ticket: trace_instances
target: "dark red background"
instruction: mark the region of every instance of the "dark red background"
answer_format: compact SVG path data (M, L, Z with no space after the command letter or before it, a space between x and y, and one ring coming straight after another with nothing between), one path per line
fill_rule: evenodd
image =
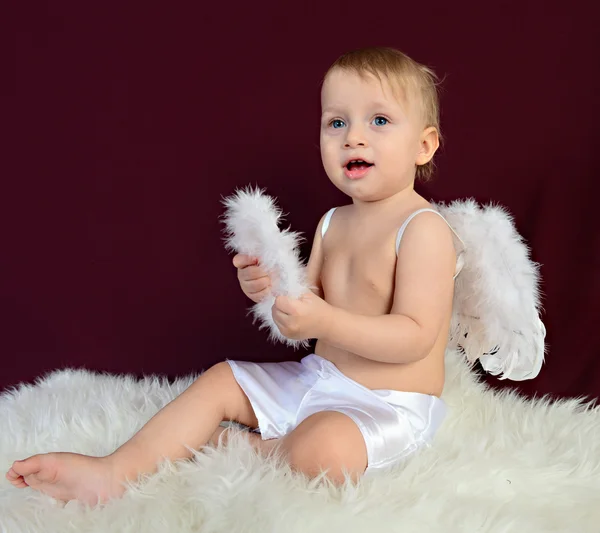
M246 316L247 305L221 239L221 198L247 184L259 184L278 198L293 228L307 234L306 256L318 218L330 207L347 201L328 181L321 167L318 145L319 83L330 62L347 50L368 45L392 45L434 68L443 80L442 125L447 140L435 182L419 190L436 201L470 196L507 205L542 268L548 361L537 380L521 385L524 392L600 396L600 247L596 196L600 51L594 3L527 1L503 2L494 7L478 2L323 2L291 7L286 3L163 3L130 5L81 2L24 5L8 19L15 42L14 97L3 122L9 138L3 155L0 275L0 387L35 378L49 370L71 366L120 373L181 375L197 371L225 358L280 360L303 355L269 343Z

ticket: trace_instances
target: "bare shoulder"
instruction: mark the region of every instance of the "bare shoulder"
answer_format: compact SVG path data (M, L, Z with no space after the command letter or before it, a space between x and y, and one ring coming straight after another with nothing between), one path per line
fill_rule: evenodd
M332 216L332 221L335 217L337 223L338 222L342 219L347 219L347 217L351 214L352 210L352 206L353 205L350 204L346 205L341 205L336 207L334 212ZM325 217L327 214L326 212Z
M418 323L424 326L429 333L431 339L435 338L452 301L456 263L456 255L451 228L439 214L425 211L413 217L406 227L399 244L396 268L396 283L393 307L393 312L404 314L411 317Z
M322 297L323 291L321 280L321 273L323 266L325 252L324 249L323 228L328 214L330 210L326 211L328 212L323 213L316 227L314 235L309 259L306 268L307 280L309 285L316 294ZM340 208L336 208L334 213L338 211Z
M323 214L317 227L318 238L321 238L324 230L323 225L327 224L326 232L327 231L328 238L324 240L323 245L326 246L326 242L330 242L335 239L335 235L339 233L341 224L342 232L351 212L352 206L350 205L335 206L330 218L326 223L326 219L331 210L329 210ZM334 237L331 237L332 233Z
M410 261L413 256L417 261L420 257L430 259L437 258L441 259L447 257L448 261L455 261L456 258L452 231L448 224L442 216L436 212L428 211L424 211L419 213L412 218L406 227L400 241L398 251L398 256L402 255L405 261Z

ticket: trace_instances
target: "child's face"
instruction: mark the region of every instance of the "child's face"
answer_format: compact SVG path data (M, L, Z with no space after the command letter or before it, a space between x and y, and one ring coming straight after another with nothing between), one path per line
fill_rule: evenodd
M335 186L354 199L364 201L376 201L391 197L413 183L423 130L419 105L410 105L396 98L388 81L382 77L382 84L373 75L365 80L357 74L339 70L331 72L324 82L321 95L322 113L320 141L322 161L327 175ZM374 165L369 167L362 165L346 167L350 159L361 159Z

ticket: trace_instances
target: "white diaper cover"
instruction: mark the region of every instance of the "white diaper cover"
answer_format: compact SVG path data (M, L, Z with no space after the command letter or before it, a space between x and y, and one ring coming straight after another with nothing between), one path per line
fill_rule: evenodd
M258 429L263 440L283 437L296 428L302 421L319 412L333 411L345 414L357 424L365 440L368 458L368 465L364 475L385 469L401 461L422 447L429 445L445 417L447 411L446 404L438 397L420 393L391 390L371 390L345 376L333 363L313 353L299 362L259 363L227 360L236 380L250 401L258 421Z

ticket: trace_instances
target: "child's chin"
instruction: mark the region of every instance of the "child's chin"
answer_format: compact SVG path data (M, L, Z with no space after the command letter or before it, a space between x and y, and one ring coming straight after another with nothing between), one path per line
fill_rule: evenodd
M343 190L347 194L353 198L353 199L365 202L370 202L379 199L381 195L370 187L368 185L365 181L359 180L353 180L355 181L346 180L349 182Z

